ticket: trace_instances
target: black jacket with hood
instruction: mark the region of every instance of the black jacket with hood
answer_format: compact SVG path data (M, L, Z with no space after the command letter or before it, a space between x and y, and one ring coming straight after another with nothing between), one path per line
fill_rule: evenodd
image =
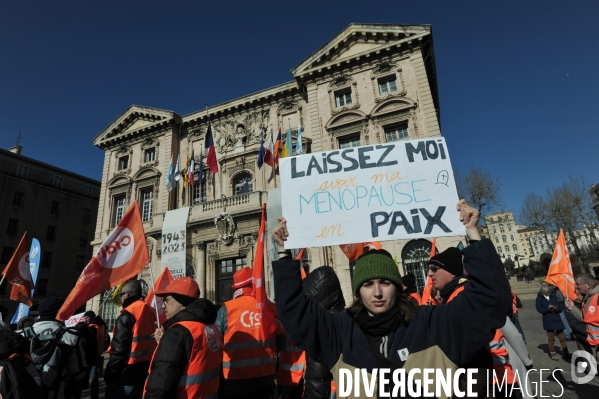
M344 311L345 303L340 283L333 269L329 266L322 266L312 271L303 281L303 288L306 295L329 311L334 312L339 312ZM329 399L330 395L331 382L333 377L328 368L311 357L306 355L306 368L304 374L304 389L303 398L311 399L324 398Z
M164 399L177 398L177 388L185 367L189 362L194 341L193 337L189 330L181 325L172 326L175 322L190 321L212 324L216 321L217 312L213 303L206 299L196 299L191 304L168 320L163 326L165 331L155 352L146 386L145 399Z

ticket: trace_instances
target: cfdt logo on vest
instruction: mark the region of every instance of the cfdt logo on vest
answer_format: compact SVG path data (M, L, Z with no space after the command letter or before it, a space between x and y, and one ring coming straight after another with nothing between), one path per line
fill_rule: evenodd
M135 245L133 233L127 227L117 227L107 238L97 252L95 256L98 262L102 267L114 269L122 266L129 261L133 254Z
M241 314L240 321L243 326L247 328L251 328L258 327L261 325L261 320L262 314L259 312L251 312L247 310Z

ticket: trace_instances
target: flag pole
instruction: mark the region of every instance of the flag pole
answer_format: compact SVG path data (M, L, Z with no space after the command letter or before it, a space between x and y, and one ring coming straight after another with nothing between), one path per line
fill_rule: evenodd
M160 324L159 312L158 311L156 299L156 295L154 292L154 299L153 297L154 302L154 306L156 314L157 319L156 319L158 324ZM150 271L150 275L152 283L151 287L154 288L155 281L154 280L152 268L152 267L151 263L149 267Z
M6 276L6 274L3 274L2 279L0 281L0 286L1 286Z

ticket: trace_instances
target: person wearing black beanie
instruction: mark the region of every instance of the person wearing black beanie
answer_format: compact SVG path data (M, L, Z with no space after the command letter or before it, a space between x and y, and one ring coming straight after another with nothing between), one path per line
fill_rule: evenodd
M464 275L464 269L462 261L462 253L457 247L451 247L429 259L428 276L432 278L433 287L439 291L446 302L449 296L454 292L458 285L461 285L467 281L467 279L460 279L453 281L456 277ZM462 283L458 284L459 280ZM456 284L449 284L453 282Z

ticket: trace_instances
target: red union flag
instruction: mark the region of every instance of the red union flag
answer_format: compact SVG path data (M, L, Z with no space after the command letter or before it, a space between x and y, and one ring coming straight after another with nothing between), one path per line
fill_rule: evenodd
M31 297L31 291L33 287L29 261L29 252L27 246L28 236L27 232L25 232L15 252L2 273L8 282L12 284L10 296L11 300L23 303L29 306L32 306Z
M166 266L163 271L146 297L145 302L153 308L157 310L157 314L159 315L159 319L160 325L164 324L167 320L162 305L164 301L164 298L155 296L154 291L162 290L166 288L169 284L173 282L173 278L168 268Z
M149 262L149 256L144 232L137 201L135 201L128 210L115 228L105 240L83 271L59 312L57 316L57 320L66 320L89 299L117 285L134 277L141 272Z
M564 296L567 297L573 301L576 299L575 284L566 241L565 236L561 228L557 239L552 260L545 280L548 283L558 287Z

